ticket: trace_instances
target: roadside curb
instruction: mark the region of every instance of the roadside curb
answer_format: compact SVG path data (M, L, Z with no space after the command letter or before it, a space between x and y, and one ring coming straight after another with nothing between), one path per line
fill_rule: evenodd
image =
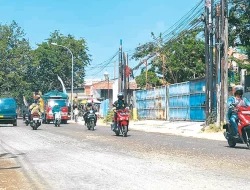
M212 140L221 141L227 141L224 137L223 132L214 133L202 132L201 131L197 129L195 130L191 130L187 128L185 130L185 127L193 127L192 123L188 123L184 125L184 124L180 126L175 126L175 123L172 123L172 127L168 127L165 125L171 123L167 121L164 122L157 125L153 125L141 123L131 122L130 126L129 124L129 129L132 131L141 131L151 133L155 133L173 135L187 137L195 138ZM111 122L105 123L96 121L98 126L106 127L110 127ZM80 121L76 122L68 119L68 123L83 125L84 125L84 121ZM197 123L196 127L201 124ZM184 130L179 128L184 127Z

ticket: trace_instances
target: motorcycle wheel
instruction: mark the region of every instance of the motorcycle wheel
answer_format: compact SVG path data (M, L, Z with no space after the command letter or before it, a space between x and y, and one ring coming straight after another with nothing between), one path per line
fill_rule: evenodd
M95 127L93 119L90 123L90 124L92 131L94 131L94 127Z
M89 123L87 123L87 127L89 131L91 128Z
M233 147L232 148L236 146L236 143L234 139L229 139L228 142L229 147Z
M37 129L40 125L41 124L37 123L35 125L35 130L37 130Z
M129 127L125 126L123 128L123 137L127 137L128 128Z
M117 137L118 136L120 135L120 131L117 125L117 129L114 130L114 131Z
M31 126L33 130L36 130L36 126L37 125L33 124Z

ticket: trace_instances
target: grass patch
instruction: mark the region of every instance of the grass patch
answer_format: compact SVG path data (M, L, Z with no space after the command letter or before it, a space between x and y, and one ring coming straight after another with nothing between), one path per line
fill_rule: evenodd
M213 133L222 132L223 131L222 128L223 125L222 124L219 126L216 125L216 123L212 123L214 124L210 124L207 126L202 127L201 132Z

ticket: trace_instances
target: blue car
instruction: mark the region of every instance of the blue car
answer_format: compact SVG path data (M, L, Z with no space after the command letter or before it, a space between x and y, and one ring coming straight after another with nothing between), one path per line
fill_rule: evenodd
M16 109L17 111L17 106L16 101L12 98L0 98L0 124L13 124L13 126L17 126L17 114Z

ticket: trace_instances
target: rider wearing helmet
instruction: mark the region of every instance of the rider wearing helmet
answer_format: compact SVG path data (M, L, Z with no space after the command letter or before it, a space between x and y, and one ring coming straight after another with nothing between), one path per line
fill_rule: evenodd
M124 95L123 92L119 92L117 96L118 100L116 100L113 104L114 110L125 109L127 106L127 104L124 99ZM117 114L115 110L114 113L114 128L117 124Z
M234 130L234 137L237 138L239 136L238 131L238 117L237 113L233 111L234 106L231 105L234 104L236 106L250 106L250 103L246 98L242 97L243 93L243 87L240 85L238 85L233 88L233 92L234 96L233 96L228 99L228 104L227 102L228 108L228 117L231 125L233 126Z
M85 107L84 112L85 112L83 116L85 123L86 125L87 119L87 115L90 110L92 110L97 111L94 109L93 102L94 101L88 100ZM97 121L97 116L95 121L96 123Z

